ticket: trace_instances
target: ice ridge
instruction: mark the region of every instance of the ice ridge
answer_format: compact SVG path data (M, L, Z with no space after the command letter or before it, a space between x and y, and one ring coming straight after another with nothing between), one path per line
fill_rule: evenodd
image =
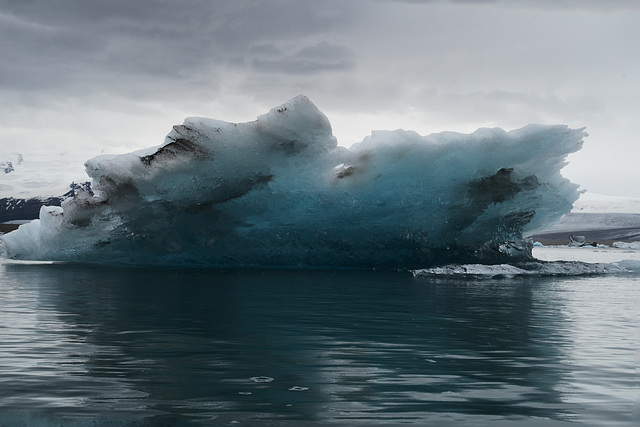
M162 145L139 152L95 157L85 163L92 190L78 190L59 207L42 207L39 218L0 238L3 256L14 259L214 267L372 268L409 269L474 261L493 264L532 257L530 247L522 238L523 233L550 225L568 212L579 195L578 187L560 175L567 155L581 148L584 130L561 125L529 125L518 130L480 129L470 135L450 132L422 136L412 131L376 131L348 149L337 145L328 118L306 97L298 96L249 123L231 123L205 118L187 118L182 125L174 126Z

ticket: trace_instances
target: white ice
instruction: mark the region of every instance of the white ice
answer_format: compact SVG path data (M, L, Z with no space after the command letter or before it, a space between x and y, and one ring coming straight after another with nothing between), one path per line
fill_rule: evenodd
M93 182L94 193L83 192L64 202L62 208L43 208L38 219L0 238L5 257L16 259L224 267L415 268L463 261L500 262L507 255L529 256L530 250L520 242L523 233L548 226L570 211L579 194L575 185L560 175L567 155L580 149L585 132L560 125L531 125L509 132L499 129L480 129L470 135L450 132L421 136L411 131L377 131L348 149L337 145L328 120L305 96L298 96L249 123L230 123L204 118L189 118L172 130L161 146L130 154L95 157L84 164Z

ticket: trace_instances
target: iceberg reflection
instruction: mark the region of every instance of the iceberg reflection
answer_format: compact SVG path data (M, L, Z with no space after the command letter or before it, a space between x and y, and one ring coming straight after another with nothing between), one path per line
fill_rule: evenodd
M25 363L5 356L12 353L36 362L21 375L6 376L0 393L3 415L16 410L57 420L113 421L173 424L243 421L255 426L279 420L295 425L300 422L393 423L424 420L495 421L521 419L573 419L578 410L567 396L576 367L571 352L573 324L561 282L542 278L507 281L437 280L413 277L407 273L265 271L220 272L117 270L65 265L5 265L2 282L16 278L21 295L4 294L0 314L14 314L10 335L16 338L1 359L9 370ZM52 347L42 358L42 344ZM35 311L41 323L31 322Z

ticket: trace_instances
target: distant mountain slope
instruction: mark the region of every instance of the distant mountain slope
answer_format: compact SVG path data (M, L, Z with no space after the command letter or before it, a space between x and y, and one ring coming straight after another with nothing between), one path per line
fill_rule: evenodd
M23 199L10 197L0 199L0 223L12 221L30 220L38 218L39 213L41 206L60 206L63 199L62 197L38 198Z
M91 191L91 187L90 182L80 183L81 184L74 183L70 184L68 192L60 196L52 197L36 197L27 199L10 197L0 198L0 223L12 221L21 221L37 219L39 215L40 208L43 206L60 206L63 200L74 195L77 191L82 190Z

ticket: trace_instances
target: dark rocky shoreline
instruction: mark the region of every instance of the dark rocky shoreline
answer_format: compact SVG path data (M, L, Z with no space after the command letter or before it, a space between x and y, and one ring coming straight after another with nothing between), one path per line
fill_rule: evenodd
M640 214L630 213L593 213L573 212L566 215L560 223L549 229L530 235L532 239L546 245L564 245L569 244L571 235L576 236L583 236L586 243L593 243L609 245L616 241L625 242L640 241Z
M610 246L615 242L627 242L640 241L640 226L638 227L615 228L609 229L573 230L569 231L556 231L547 233L535 234L530 236L533 240L541 243L544 245L565 245L569 244L571 235L578 236L584 236L586 244L596 243Z

